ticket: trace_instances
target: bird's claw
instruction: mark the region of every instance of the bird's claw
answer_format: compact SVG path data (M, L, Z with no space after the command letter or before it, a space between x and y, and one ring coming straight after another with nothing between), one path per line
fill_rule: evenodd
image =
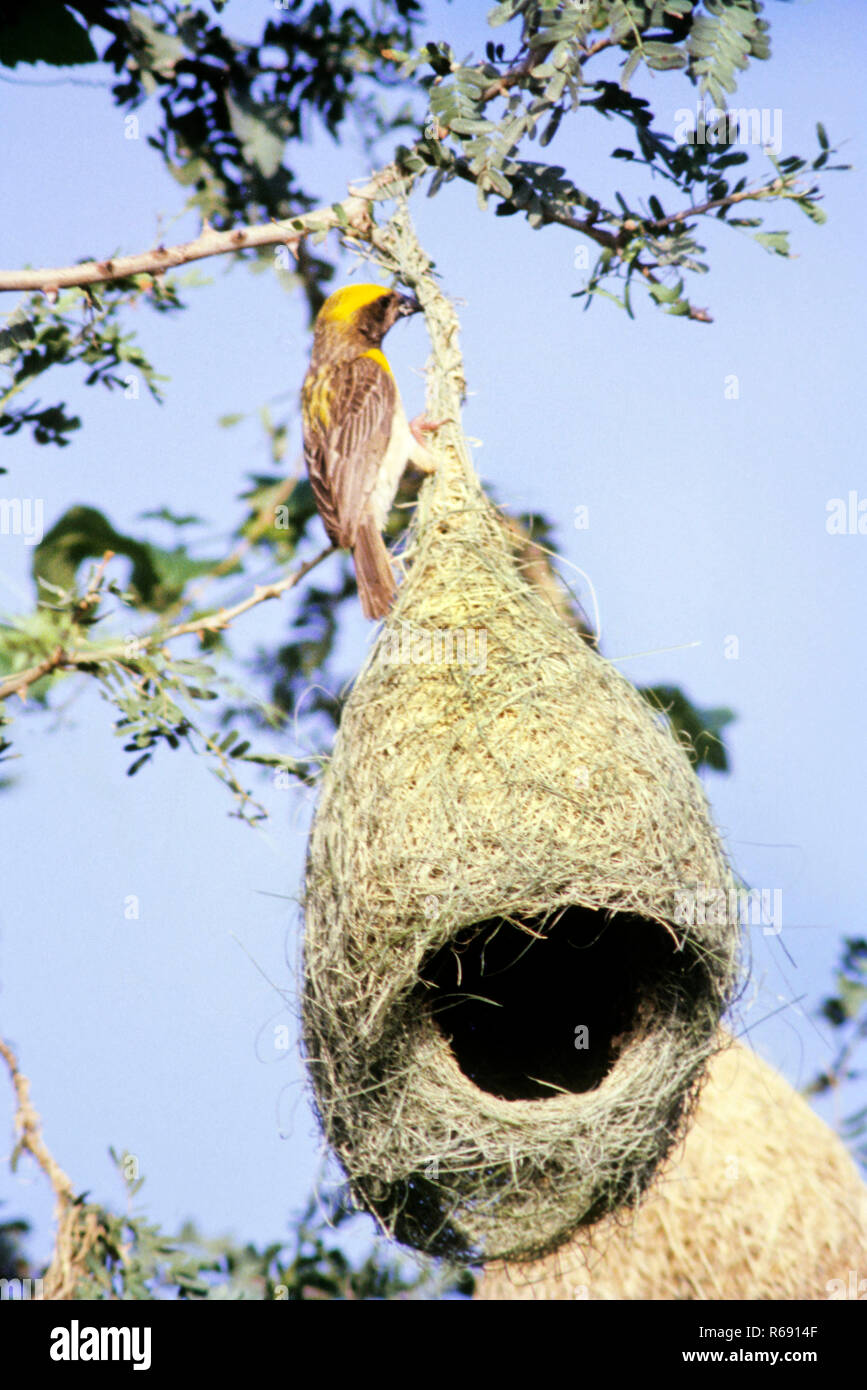
M424 441L423 434L434 432L451 421L445 419L435 422L428 420L424 414L420 414L412 419L409 423L410 430L417 442L423 445Z

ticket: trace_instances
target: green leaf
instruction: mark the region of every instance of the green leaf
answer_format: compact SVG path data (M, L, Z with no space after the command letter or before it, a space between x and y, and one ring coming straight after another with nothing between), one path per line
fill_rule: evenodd
M503 197L509 199L512 194L512 186L508 179L505 178L501 172L495 169L489 169L487 173L487 183L498 193Z
M786 257L790 256L790 251L787 232L758 232L753 234L756 241L771 253Z
M540 146L545 147L549 144L556 134L564 115L564 111L562 107L557 107L545 127L540 137Z
M7 317L5 326L0 329L0 365L5 365L15 360L21 352L34 346L36 339L34 324L24 307L18 307Z
M674 287L661 284L651 284L649 287L650 293L657 303L664 304L673 303L679 299L683 289L683 281L681 280Z
M480 118L469 118L457 116L447 121L449 129L458 134L476 135L495 131L497 127L493 122Z
M197 678L207 681L215 678L217 674L216 669L208 664L191 659L171 659L171 670L187 678ZM229 737L235 737L234 733Z
M805 215L817 225L823 225L827 220L827 215L824 211L809 199L805 198L796 200L796 204Z
M495 28L510 21L522 9L522 0L505 0L505 3L497 4L487 15L487 22L490 27Z
M817 137L822 150L829 151L830 147L828 137L824 125L820 122L816 125Z
M688 60L687 55L679 48L671 44L657 41L647 41L642 43L641 53L648 67L657 70L674 70L686 67Z
M180 514L176 513L166 506L138 513L141 520L160 520L179 529L193 525L204 525L202 517L192 513Z
M261 171L265 178L271 178L281 166L285 144L285 137L280 128L284 112L278 107L263 107L252 101L246 93L226 93L225 100L232 131L238 140L245 159Z
M545 90L545 100L550 103L558 102L565 88L568 74L562 70L555 73L551 79L547 84Z
M639 65L642 57L642 50L636 47L630 54L623 66L621 77L621 86L626 87L630 79Z
M749 157L748 153L744 151L737 151L724 154L718 159L714 161L713 166L714 170L720 170L749 161Z
M472 100L476 100L478 95L486 91L490 84L491 80L485 73L473 67L461 66L453 72L453 79L457 87L468 95Z

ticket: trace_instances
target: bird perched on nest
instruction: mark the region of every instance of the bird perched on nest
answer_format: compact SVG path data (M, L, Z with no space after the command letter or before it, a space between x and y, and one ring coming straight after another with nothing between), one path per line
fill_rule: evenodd
M305 458L316 503L330 540L338 547L352 549L362 610L368 619L385 617L397 590L387 550L381 535L407 463L429 473L435 466L421 439L422 430L437 428L420 420L408 422L394 377L380 346L384 336L398 319L421 310L417 300L374 284L358 284L336 291L325 301L316 318L311 363L301 391Z

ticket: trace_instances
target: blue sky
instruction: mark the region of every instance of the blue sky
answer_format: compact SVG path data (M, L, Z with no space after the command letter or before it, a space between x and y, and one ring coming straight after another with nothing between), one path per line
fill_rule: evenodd
M730 705L733 774L704 783L736 867L750 884L783 890L783 936L752 935L753 979L732 1023L797 1086L831 1059L831 1038L814 1011L830 985L842 935L864 933L863 736L865 536L827 533L828 501L867 491L864 469L862 171L826 179L828 225L817 229L794 209L770 210L766 228L791 227L798 259L787 263L726 228L708 228L712 273L689 289L716 317L709 327L656 313L639 296L636 322L604 301L582 313L576 235L481 214L468 187L412 200L418 231L460 309L469 395L464 421L481 474L508 508L542 511L556 523L563 559L586 573L599 599L605 652L638 684L679 683L699 705ZM168 1231L192 1216L206 1232L276 1240L316 1179L323 1156L295 1048L275 1047L275 1027L294 1024L299 890L311 796L262 786L273 816L260 834L227 817L228 801L202 761L180 753L161 756L130 781L108 708L84 679L58 689L53 715L31 714L15 724L18 784L1 801L0 1002L3 1035L16 1045L52 1150L77 1187L115 1206L123 1199L107 1146L134 1153L147 1180L139 1201ZM309 345L303 306L270 277L212 261L198 267L211 284L189 293L189 311L168 321L140 314L140 338L167 382L165 405L85 390L71 374L44 381L43 401L64 397L85 423L67 450L38 449L20 436L4 443L5 492L44 497L47 525L76 501L100 506L120 529L142 530L139 513L162 503L209 518L206 553L218 550L241 514L246 474L269 466L256 420L225 431L215 422L226 411L255 412L263 401L290 424L293 467L300 448L297 399ZM3 267L61 263L193 236L196 223L177 214L183 196L144 141L124 140L123 119L102 87L57 81L56 70L21 69L0 84L3 184L16 195L0 236ZM860 88L865 56L861 5L771 4L774 56L745 75L737 104L781 111L784 153L813 154L817 118L856 166L862 162ZM564 125L550 152L597 194L636 186L608 155L626 132L590 113ZM329 203L368 168L359 148L319 138L299 158L301 177ZM0 1211L34 1220L36 1258L49 1251L51 1202L43 1181L26 1162L13 1177L0 1165ZM390 339L390 356L410 410L422 408L424 325L411 321ZM30 602L29 551L16 537L1 537L0 611L13 612ZM235 632L242 649L282 642L293 603L256 608ZM430 31L479 53L487 33L466 8L434 4ZM661 128L696 98L681 79L646 75L638 89L653 99ZM340 641L343 668L359 665L372 632L355 610ZM232 0L223 15L227 28L253 34L264 7ZM865 1103L852 1089L838 1102L841 1116ZM590 529L575 530L575 507L589 507ZM124 918L130 894L140 899L139 920ZM739 378L739 399L724 398L729 375Z

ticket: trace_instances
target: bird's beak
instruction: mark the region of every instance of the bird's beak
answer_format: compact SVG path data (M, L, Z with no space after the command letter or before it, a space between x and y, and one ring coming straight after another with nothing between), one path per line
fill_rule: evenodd
M399 315L404 316L408 316L421 311L421 306L415 297L399 294L397 297L397 310Z

